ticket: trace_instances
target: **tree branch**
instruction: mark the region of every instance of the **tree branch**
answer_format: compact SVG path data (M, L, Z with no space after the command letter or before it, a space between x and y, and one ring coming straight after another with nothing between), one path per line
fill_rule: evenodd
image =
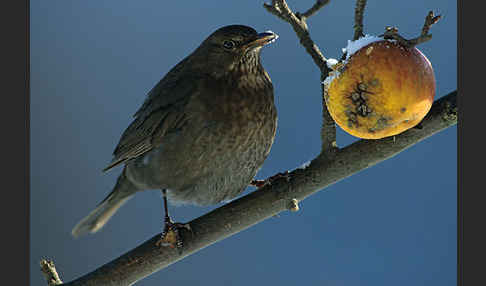
M321 52L318 46L314 43L309 34L308 28L306 22L306 17L299 17L290 9L285 0L273 0L272 4L268 4L264 3L264 7L270 12L291 25L300 41L301 44L311 56L315 63L323 73L328 73L329 69L326 64L326 59ZM319 8L323 7L323 5L319 5L315 4ZM314 14L318 10L314 10L311 14ZM329 1L325 1L326 3Z
M387 27L385 33L383 34L384 38L389 39L393 39L397 41L401 44L407 47L414 47L420 44L431 40L432 36L431 34L428 34L431 26L439 21L441 17L440 15L435 16L432 10L427 15L421 33L418 37L408 40L398 34L398 29L395 27Z
M49 260L42 259L40 262L41 271L42 271L47 281L48 285L49 286L61 285L63 283L62 282L57 272L54 264L53 261Z
M355 14L355 23L354 27L355 33L353 39L354 40L356 40L364 36L363 29L363 17L366 4L366 0L358 0L356 1Z
M326 65L327 60L323 55L318 47L314 42L310 36L306 22L307 18L313 15L320 9L326 5L329 1L318 1L308 10L302 14L292 12L285 0L274 0L271 5L269 4L264 4L264 6L269 12L288 23L292 26L301 44L312 58L321 72L321 83L328 75L331 69ZM338 150L336 139L336 130L335 123L328 111L325 100L324 100L326 91L323 84L321 85L322 97L322 112L323 122L321 130L321 152L322 156L330 159L335 155Z
M301 14L299 12L298 14L302 17L308 18L310 17L327 4L329 3L329 0L317 0L315 4L305 12Z
M424 25L422 29L421 36L425 36L428 35L429 30L432 25L438 22L441 17L441 15L434 16L434 15L433 11L429 11L428 15L426 17Z
M86 275L64 285L131 285L147 276L168 266L199 250L286 210L298 211L298 202L323 189L351 175L392 157L411 146L448 127L457 123L457 106L456 102L457 92L455 91L434 102L433 106L422 122L422 129L413 128L396 136L375 140L360 140L340 150L330 162L319 157L315 158L308 167L295 169L286 176L279 178L262 188L210 212L190 222L192 231L182 230L184 244L181 254L177 249L156 246L156 242L160 239L160 234L153 237L141 245L94 271Z
M321 74L321 93L322 115L321 140L321 151L320 156L325 159L330 160L334 157L339 150L336 140L336 127L334 119L331 116L327 108L325 97L327 97L327 90L323 83L327 75Z

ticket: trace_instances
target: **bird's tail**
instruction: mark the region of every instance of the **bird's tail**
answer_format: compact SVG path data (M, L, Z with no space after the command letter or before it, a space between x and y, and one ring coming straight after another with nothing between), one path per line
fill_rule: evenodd
M77 238L88 233L94 233L101 229L120 207L133 196L138 189L125 177L125 169L119 177L115 186L108 196L92 211L75 226L72 231L72 235Z

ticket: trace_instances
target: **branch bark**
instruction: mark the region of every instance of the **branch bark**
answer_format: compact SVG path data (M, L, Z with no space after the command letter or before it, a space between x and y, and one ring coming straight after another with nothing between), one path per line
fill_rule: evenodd
M404 150L442 130L457 123L457 106L456 102L457 92L455 91L434 102L431 110L422 122L422 129L413 128L396 136L375 140L360 140L340 150L332 160L328 160L319 156L313 160L307 168L293 170L287 176L277 179L270 184L262 188L208 213L190 222L192 232L183 230L184 247L181 254L178 250L168 247L157 247L156 242L161 238L159 233L136 248L90 273L73 281L61 285L131 285L147 276L168 266L216 242L228 237L281 212L287 210L295 211L298 207L296 203L325 188L345 178L394 156Z
M428 33L431 26L439 21L442 15L434 15L433 11L430 11L427 15L421 32L419 36L415 38L411 39L406 39L398 34L398 29L395 27L386 27L385 33L383 34L384 38L390 39L394 39L403 45L409 47L414 47L420 44L428 41L432 39L432 35Z
M366 0L358 0L356 1L355 14L355 23L354 27L355 33L353 39L354 40L356 40L364 36L363 23L363 17L366 4Z
M319 48L310 37L306 21L307 17L302 17L301 13L295 13L292 11L284 0L275 0L270 4L264 4L264 7L271 13L275 15L286 22L290 24L297 35L301 43L312 58L314 62L319 68L323 73L328 73L329 69L326 64L326 59L321 52ZM324 5L314 5L315 9L308 9L313 11L309 16L316 13L318 9L322 8ZM329 1L325 1L324 0L325 4ZM316 2L322 2L321 0Z
M300 15L303 17L308 18L314 14L320 9L324 6L329 3L329 0L317 0L315 4L305 12Z
M41 271L42 271L44 275L49 286L61 285L63 283L62 282L58 274L54 264L51 260L42 259L40 262Z

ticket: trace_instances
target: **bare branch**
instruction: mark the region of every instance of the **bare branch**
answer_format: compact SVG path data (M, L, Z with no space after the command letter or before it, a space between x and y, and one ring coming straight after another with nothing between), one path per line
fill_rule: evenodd
M156 242L161 239L159 234L132 250L96 270L65 285L131 285L149 275L164 268L177 261L199 250L286 210L294 211L298 210L298 202L323 189L345 178L394 156L417 143L438 132L457 123L457 107L456 102L457 92L455 91L436 101L427 115L422 122L422 129L413 128L396 136L375 140L360 140L340 150L336 155L334 160L327 161L320 157L316 158L304 169L298 168L279 178L262 188L210 212L190 222L192 232L182 230L184 242L182 253L172 247L157 247Z
M300 19L291 10L287 4L285 0L275 0L270 4L264 4L264 8L268 11L274 15L287 22L291 25L300 41L301 45L305 48L316 64L321 71L321 73L325 73L326 77L329 70L326 64L326 59L321 52L318 46L314 43L309 34L307 25L304 17Z
M299 13L295 13L297 14L301 17L309 18L310 17L313 15L323 7L330 2L328 1L330 0L317 0L315 4L305 12L301 14Z
M424 25L422 29L421 36L425 36L428 34L430 27L434 24L438 22L441 17L441 15L434 16L434 15L433 11L429 11L428 15L426 17Z
M42 271L46 279L49 286L59 285L63 284L57 272L54 264L53 261L49 260L42 259L40 262L41 271Z
M287 20L282 14L276 7L276 6L264 3L264 5L263 3L265 9L272 14L287 22Z
M434 16L434 14L431 10L426 17L425 22L420 35L416 38L408 40L404 38L398 34L398 29L394 27L386 27L386 32L382 35L387 39L392 39L397 40L401 44L407 47L414 47L420 44L428 41L432 39L432 35L428 33L430 28L433 24L437 23L441 16Z
M322 111L322 115L323 121L322 119L321 136L321 151L320 155L322 158L326 157L326 160L331 160L339 150L336 139L336 127L334 119L331 116L328 110L325 98L326 96L327 90L322 82L326 79L322 74L321 76Z
M356 2L355 15L355 23L354 27L355 33L353 39L354 40L356 40L364 36L363 29L363 17L366 4L366 0L357 0Z

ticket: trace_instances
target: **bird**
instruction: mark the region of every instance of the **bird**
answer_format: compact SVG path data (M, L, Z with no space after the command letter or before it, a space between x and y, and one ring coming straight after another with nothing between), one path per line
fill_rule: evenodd
M276 135L277 117L272 81L262 65L260 55L262 47L275 41L279 36L270 30L258 34L255 29L244 25L229 25L218 29L211 34L191 53L172 68L148 93L142 105L134 115L134 119L122 134L113 154L113 159L103 171L107 171L119 165L124 166L112 190L102 202L73 228L72 233L74 237L99 231L122 205L140 191L149 190L161 190L165 212L162 239L172 230L177 234L177 247L182 244L178 229L182 227L191 228L186 224L174 223L169 215L167 202L207 206L230 200L241 194L252 181L268 156Z

